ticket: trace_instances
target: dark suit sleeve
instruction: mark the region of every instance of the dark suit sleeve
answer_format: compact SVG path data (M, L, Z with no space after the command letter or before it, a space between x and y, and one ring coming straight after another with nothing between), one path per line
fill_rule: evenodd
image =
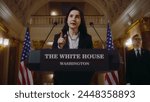
M89 49L93 48L93 45L92 38L89 34L87 37L87 47L85 47Z
M59 36L59 34L56 34L54 37L54 39L52 49L58 49L58 43L57 43Z
M150 51L148 49L147 51L147 55L146 53L147 58L148 70L150 74Z

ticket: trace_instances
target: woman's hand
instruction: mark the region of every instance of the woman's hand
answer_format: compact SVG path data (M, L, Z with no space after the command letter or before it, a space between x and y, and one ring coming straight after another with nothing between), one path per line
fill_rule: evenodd
M63 37L62 33L60 33L60 36L57 42L58 44L58 46L61 50L63 48L66 43L66 35Z

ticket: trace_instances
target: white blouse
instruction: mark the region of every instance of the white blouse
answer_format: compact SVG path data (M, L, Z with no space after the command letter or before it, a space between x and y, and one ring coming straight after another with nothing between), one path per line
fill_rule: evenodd
M73 36L75 37L73 39L70 34L68 33L70 32L67 32L68 36L69 45L69 49L78 49L79 41L79 34L81 33L79 33Z

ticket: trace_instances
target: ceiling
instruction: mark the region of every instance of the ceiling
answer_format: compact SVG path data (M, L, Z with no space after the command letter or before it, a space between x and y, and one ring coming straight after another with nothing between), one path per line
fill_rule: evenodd
M138 19L144 16L144 15L149 16L150 14L150 9L149 4L150 6L150 0L0 0L0 18L1 18L3 23L9 28L9 34L17 38L21 39L23 38L25 25L29 22L31 16L36 14L39 9L48 3L55 2L69 2L76 3L74 2L83 3L87 3L93 7L99 14L100 15L104 15L106 19L110 20L112 28L112 30L114 38L118 38L120 35L124 33L125 29L129 26L128 23L132 21L133 22Z
M3 0L5 3L15 15L20 20L24 23L28 21L26 20L29 20L30 16L34 14L37 10L49 2L86 2L90 4L98 11L103 14L107 17L108 17L109 20L114 21L126 8L133 0Z

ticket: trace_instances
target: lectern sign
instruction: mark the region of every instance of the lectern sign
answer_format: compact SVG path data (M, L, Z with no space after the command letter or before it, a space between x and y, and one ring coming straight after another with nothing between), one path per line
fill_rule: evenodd
M45 71L49 70L50 71L54 71L59 70L59 71L63 70L68 71L106 71L110 70L110 64L108 51L104 49L60 49L62 50L56 49L42 49L44 50L40 50L31 52L30 58L29 61L29 67L33 70L41 70Z

